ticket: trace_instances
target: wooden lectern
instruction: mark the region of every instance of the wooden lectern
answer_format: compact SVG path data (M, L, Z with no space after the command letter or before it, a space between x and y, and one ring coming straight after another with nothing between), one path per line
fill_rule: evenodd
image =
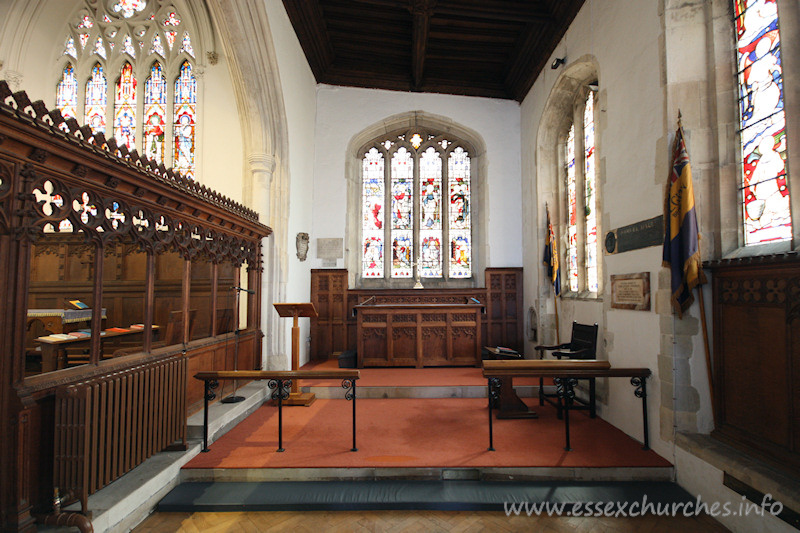
M273 303L280 317L293 317L292 338L292 370L295 371L299 370L300 330L298 322L299 317L305 317L316 318L318 315L313 303ZM303 393L299 392L298 379L293 379L289 399L283 402L284 405L297 405L308 406L316 400L314 393Z

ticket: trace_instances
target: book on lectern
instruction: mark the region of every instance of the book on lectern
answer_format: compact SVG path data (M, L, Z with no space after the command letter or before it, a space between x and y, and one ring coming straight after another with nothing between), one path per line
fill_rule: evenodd
M72 305L75 309L88 309L88 305L79 300L75 299L77 300L68 300L68 303Z

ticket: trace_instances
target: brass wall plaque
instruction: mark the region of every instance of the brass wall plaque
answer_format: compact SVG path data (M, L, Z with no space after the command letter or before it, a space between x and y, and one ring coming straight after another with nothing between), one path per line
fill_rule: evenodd
M649 311L651 307L650 302L650 272L643 272L641 273L618 275L611 275L611 292L612 296L611 307L618 309L640 310Z

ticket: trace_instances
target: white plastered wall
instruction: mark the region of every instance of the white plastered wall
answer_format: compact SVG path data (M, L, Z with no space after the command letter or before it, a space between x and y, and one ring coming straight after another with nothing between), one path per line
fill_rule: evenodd
M268 0L266 3L283 92L283 101L286 113L289 142L289 190L284 192L289 195L288 226L286 248L288 255L288 271L285 297L287 302L310 302L310 270L312 263L310 249L307 261L300 261L296 254L296 235L301 232L309 233L313 240L312 224L314 173L314 145L316 110L316 83L283 6L281 0ZM300 319L300 366L309 360L310 319ZM285 339L291 339L292 318L281 319L281 327L285 329ZM275 313L274 307L264 308L263 313ZM290 354L290 345L285 353Z

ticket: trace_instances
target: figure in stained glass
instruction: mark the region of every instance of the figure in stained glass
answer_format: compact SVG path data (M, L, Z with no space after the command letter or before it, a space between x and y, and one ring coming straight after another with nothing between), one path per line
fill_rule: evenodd
M450 277L468 277L470 272L470 241L468 236L464 234L457 234L451 239Z
M365 277L383 277L383 247L381 238L374 236L368 236L364 238L363 253L362 275Z
M160 163L164 161L167 95L166 94L166 82L160 63L155 62L152 67L150 76L145 83L144 106L144 113L145 119L143 127L143 151L147 157Z
M84 122L89 125L94 133L105 133L106 125L106 118L105 118L107 99L107 82L101 64L96 64L92 69L92 75L86 86L85 107L85 118Z
M77 118L78 88L74 68L70 63L63 69L62 78L57 87L56 105L64 118ZM69 130L65 122L58 126L65 131Z
M442 266L441 243L439 236L430 236L422 238L421 249L421 259L420 263L421 271L421 276L430 278L442 276Z
M119 145L125 144L129 150L133 150L135 146L136 112L136 80L133 75L133 70L130 63L124 63L121 74L116 86L115 107L114 135Z
M181 73L175 83L174 112L174 168L188 177L194 177L196 95L197 89L196 80L192 72L192 68L188 61L184 61L181 67Z
M410 277L412 273L411 257L412 243L412 237L410 231L399 231L393 232L392 247L392 277Z

